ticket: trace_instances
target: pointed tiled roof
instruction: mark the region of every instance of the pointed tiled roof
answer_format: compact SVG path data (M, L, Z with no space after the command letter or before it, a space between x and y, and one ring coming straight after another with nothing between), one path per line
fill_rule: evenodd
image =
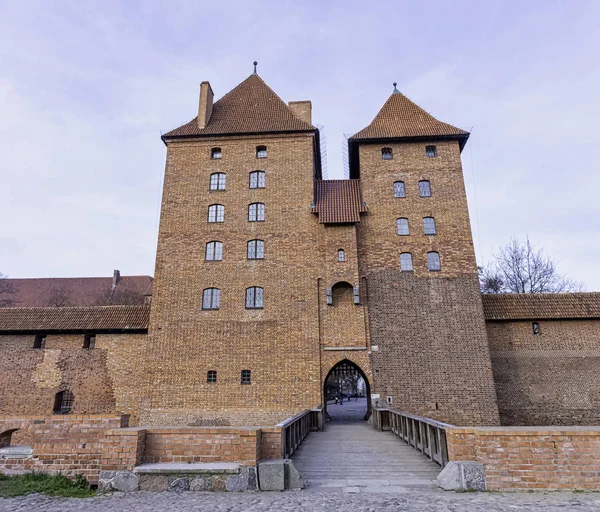
M319 213L319 223L353 223L360 222L360 213L367 212L367 207L363 202L360 187L360 180L356 179L351 179L347 180L315 180L315 204L312 209L313 213Z
M246 79L220 99L214 103L210 120L204 129L198 128L197 117L185 124L163 135L163 139L179 137L270 132L291 132L317 130L314 126L300 119L292 111L280 98L256 73Z
M443 122L439 121L430 114L399 92L394 92L388 99L379 112L370 124L349 139L353 140L376 139L388 139L418 137L439 136L444 137L453 136L466 137L470 133Z

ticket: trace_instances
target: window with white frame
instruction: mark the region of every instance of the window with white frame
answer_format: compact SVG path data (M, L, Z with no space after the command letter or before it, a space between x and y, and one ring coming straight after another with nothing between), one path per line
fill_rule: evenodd
M213 173L210 177L210 181L209 190L213 191L218 190L225 190L226 182L226 173Z
M409 235L409 228L408 219L406 218L398 218L397 221L397 234L403 236Z
M441 271L440 257L438 252L432 251L428 252L427 256L428 260L428 270L431 271Z
M264 203L253 203L249 205L248 212L248 219L250 222L265 221L265 207Z
M246 298L245 305L246 309L263 309L264 291L262 287L250 287L246 289Z
M222 260L222 242L218 241L211 241L206 244L205 257L205 261L218 261Z
M220 305L220 289L216 288L208 288L203 290L203 294L202 309L207 310L212 310L219 309Z
M431 190L430 181L428 180L422 180L420 181L419 182L419 193L421 197L430 197L431 195Z
M405 252L400 254L400 265L401 271L406 272L414 271L413 270L412 254L408 252Z
M250 177L249 188L252 189L261 188L265 188L265 171L254 171L250 173Z
M397 198L402 198L406 197L405 190L405 183L402 181L397 181L395 182L394 183L394 196Z
M338 252L338 261L340 262L344 262L345 260L345 253L343 249L339 249Z
M247 259L264 259L264 240L255 239L248 241L247 246Z
M208 213L208 223L217 223L224 222L224 206L219 204L214 204L209 206Z
M435 235L436 233L435 219L432 217L424 217L423 220L424 234L427 235Z

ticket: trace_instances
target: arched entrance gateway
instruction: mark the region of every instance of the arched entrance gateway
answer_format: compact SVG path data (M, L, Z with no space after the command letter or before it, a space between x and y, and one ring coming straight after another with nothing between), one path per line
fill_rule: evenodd
M344 359L336 364L329 372L325 378L323 391L324 409L325 419L333 421L350 422L367 420L371 416L370 384L368 378L360 367L348 359Z

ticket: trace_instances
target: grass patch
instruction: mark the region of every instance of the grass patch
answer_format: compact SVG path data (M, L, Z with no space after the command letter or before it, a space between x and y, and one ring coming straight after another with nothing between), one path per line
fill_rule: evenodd
M25 474L12 476L0 475L0 497L8 498L35 493L44 493L50 496L73 497L83 498L92 496L97 493L91 489L89 482L83 476L79 475L74 479L68 478L60 474L56 475L50 475L46 473L38 472L33 472Z

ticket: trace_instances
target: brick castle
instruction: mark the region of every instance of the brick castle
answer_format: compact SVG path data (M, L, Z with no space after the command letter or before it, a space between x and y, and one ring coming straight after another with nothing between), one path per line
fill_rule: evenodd
M395 89L369 125L348 139L349 180L322 179L319 131L312 123L311 101L283 102L256 73L215 102L209 82L201 83L197 117L162 136L167 155L155 275L88 279L8 280L8 306L0 310L0 415L32 415L71 412L78 414L129 414L133 425L273 425L305 409L324 405L324 384L331 370L342 362L360 371L373 402L457 425L600 424L600 386L595 372L600 360L600 293L523 296L482 296L480 292L460 156L470 133L438 120Z

